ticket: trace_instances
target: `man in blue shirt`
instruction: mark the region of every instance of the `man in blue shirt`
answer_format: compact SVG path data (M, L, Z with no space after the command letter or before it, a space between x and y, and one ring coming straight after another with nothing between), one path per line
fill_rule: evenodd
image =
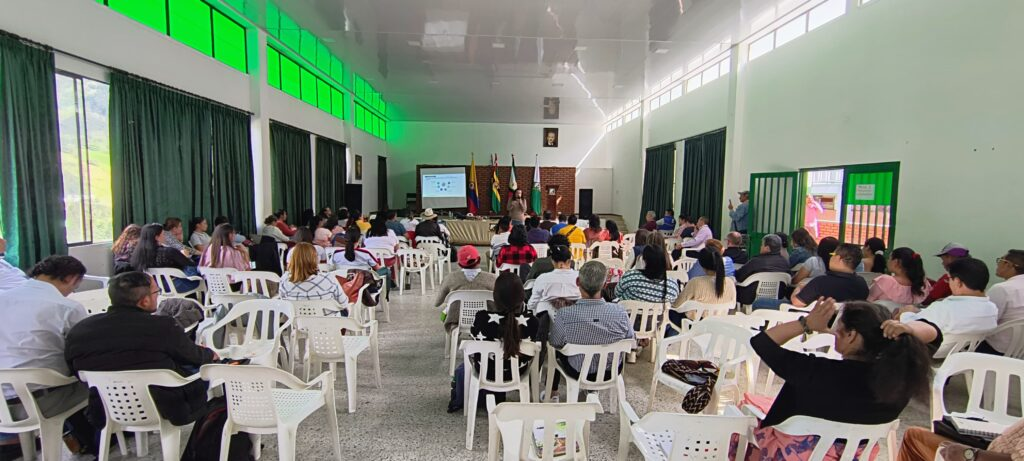
M550 231L552 235L558 234L562 228L567 226L567 216L563 214L559 213L558 218L558 223L552 227Z
M675 228L675 224L674 211L670 209L664 211L664 217L658 221L658 230L668 231L672 232Z
M731 200L730 199L728 207L731 220L731 230L736 231L742 234L747 234L748 226L747 217L748 219L748 209L749 191L740 191L739 196L740 204L734 208Z

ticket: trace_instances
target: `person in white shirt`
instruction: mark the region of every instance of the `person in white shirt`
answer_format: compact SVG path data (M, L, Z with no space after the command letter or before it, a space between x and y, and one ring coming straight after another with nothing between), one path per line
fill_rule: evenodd
M695 227L696 230L692 239L685 240L681 243L676 245L676 250L672 252L673 260L678 259L685 250L687 257L696 258L699 250L688 250L705 245L706 241L713 238L713 234L712 230L708 224L708 218L701 216L697 221Z
M496 259L499 251L502 246L508 245L508 240L511 228L511 218L508 216L502 216L499 220L495 227L495 235L493 235L490 243L491 251L491 258Z
M416 218L414 213L410 211L408 215L399 222L406 230L406 232L414 232L419 222Z
M34 266L29 274L31 278L19 286L3 292L3 307L0 312L0 368L46 368L68 376L70 372L65 356L66 336L73 326L87 317L87 312L81 304L66 297L78 288L86 272L85 266L76 258L69 256L50 256ZM44 417L55 416L88 399L88 388L79 382L63 386L34 389L33 393ZM75 434L79 441L92 447L92 429L82 416L81 423L75 425ZM17 397L13 390L4 386L4 398L9 399ZM72 417L77 419L81 412ZM23 412L19 405L17 412Z
M571 268L572 257L568 246L556 245L549 248L549 256L552 260L555 270L545 273L536 278L532 290L531 296L526 307L536 315L547 312L549 316L553 316L555 310L580 298L580 294L577 285L578 272Z
M996 306L998 313L997 322L1000 326L1009 322L1024 319L1024 250L1011 249L1002 257L997 259L996 275L1006 281L993 285L988 291L988 297ZM1004 331L988 337L984 342L980 344L976 351L986 353L1002 355L1007 351L1013 338L1013 331Z
M19 268L15 267L3 259L6 249L6 240L0 237L0 292L15 288L25 283L27 279L26 275Z
M915 306L905 306L897 311L897 316L901 323L905 324L917 321L924 321L936 327L942 335L983 333L995 329L997 325L998 310L995 304L984 294L989 278L988 268L981 260L967 257L953 262L948 266L949 280L952 296L933 303L923 310ZM927 343L928 339L921 339Z
M340 268L359 269L371 271L377 271L382 267L379 261L369 252L361 247L361 234L358 228L352 227L347 231L346 236L347 244L345 250L336 252L333 257L332 262L336 268Z

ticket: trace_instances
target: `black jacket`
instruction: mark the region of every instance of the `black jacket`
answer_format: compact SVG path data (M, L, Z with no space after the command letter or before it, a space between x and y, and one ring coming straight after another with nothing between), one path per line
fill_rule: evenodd
M213 362L212 350L195 345L172 317L153 315L133 306L112 306L106 313L90 316L75 325L66 336L65 357L73 374L79 371L118 371L160 369L173 370L183 376L194 374L199 366ZM197 381L188 386L173 389L153 387L151 392L159 410L164 417L179 425L192 421L205 410L206 382ZM92 423L103 426L102 408L97 395L91 395L89 416Z
M790 268L788 260L776 251L775 253L764 254L758 255L752 258L739 269L736 270L735 277L737 282L742 282L747 278L755 273L770 272L776 272L789 273ZM757 283L748 287L737 287L737 300L743 304L751 304L756 296Z

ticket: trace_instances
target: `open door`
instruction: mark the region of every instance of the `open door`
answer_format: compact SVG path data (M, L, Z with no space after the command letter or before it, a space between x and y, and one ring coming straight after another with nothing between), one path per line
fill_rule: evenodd
M750 179L750 192L748 216L748 254L753 255L758 254L762 238L768 234L779 232L791 233L799 213L798 206L800 195L800 190L797 172L753 173Z
M840 229L840 242L863 244L868 238L878 237L884 240L887 248L891 248L894 235L899 172L899 162L873 164L844 166L843 188L843 204Z

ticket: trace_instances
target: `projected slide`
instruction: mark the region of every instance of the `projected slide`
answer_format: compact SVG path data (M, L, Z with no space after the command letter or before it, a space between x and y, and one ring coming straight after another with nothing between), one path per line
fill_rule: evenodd
M423 208L466 208L467 187L466 182L466 167L450 167L448 168L420 168L420 196Z

